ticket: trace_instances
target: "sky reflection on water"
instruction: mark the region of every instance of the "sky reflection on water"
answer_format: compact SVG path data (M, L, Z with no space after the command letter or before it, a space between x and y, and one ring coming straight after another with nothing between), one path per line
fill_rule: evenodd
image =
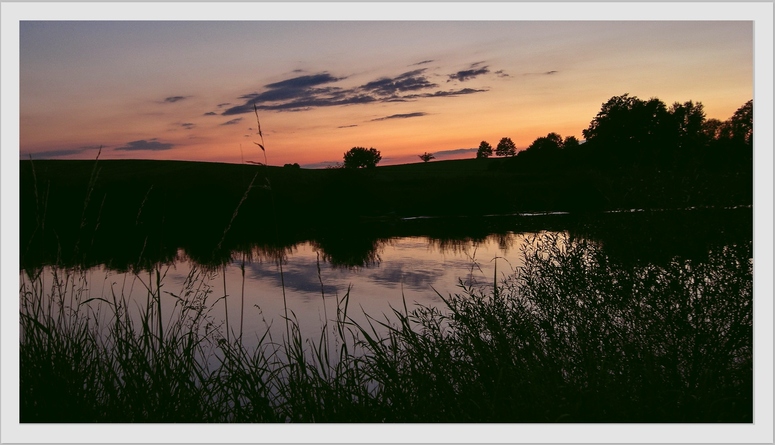
M159 267L162 289L162 311L164 323L172 322L179 312L179 299L195 288L208 294L207 302L213 325L222 327L225 333L227 314L229 330L232 336L238 336L241 324L244 342L250 346L269 328L273 338L277 340L285 333L283 295L283 283L289 316L298 320L302 335L306 338L317 339L325 322L331 327L337 312L337 304L349 292L349 316L360 323L368 321L364 313L383 321L382 314L392 314L392 308L403 308L405 302L410 311L416 304L441 307L445 303L438 297L461 292L460 282L479 288L492 287L496 262L498 277L508 275L520 262L520 245L529 234L508 233L488 236L483 240L466 239L451 241L422 237L403 237L386 240L375 253L378 261L358 267L345 267L327 262L314 243L304 242L287 249L282 278L277 261L256 249L250 256L235 252L231 263L224 267L208 269L198 265L181 252L175 262ZM124 272L113 271L103 266L96 266L75 277L75 283L86 283L80 301L95 298L127 297L131 311L138 313L148 300L149 288L153 289L156 282L156 271ZM60 271L46 267L43 272L49 285ZM109 321L110 310L101 309L102 322ZM96 307L100 300L95 300L88 304ZM198 276L192 283L191 276Z

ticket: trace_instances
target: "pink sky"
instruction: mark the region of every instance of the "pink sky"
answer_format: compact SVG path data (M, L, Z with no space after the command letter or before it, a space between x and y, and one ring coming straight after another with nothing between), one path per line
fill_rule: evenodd
M437 158L474 156L459 149L477 147L483 139L495 146L502 137L510 137L520 149L550 132L582 138L581 132L610 97L627 93L643 98L657 97L668 104L690 100L703 102L708 118L726 119L753 95L753 23L744 21L606 21L503 21L369 22L357 21L267 22L79 22L35 21L20 23L20 158L92 159L102 145L101 159L141 158L233 162L264 159L254 142L259 141L253 104L258 107L270 164L294 163L314 167L342 161L342 154L353 146L375 147L383 153L383 164L417 162L419 153L437 153Z

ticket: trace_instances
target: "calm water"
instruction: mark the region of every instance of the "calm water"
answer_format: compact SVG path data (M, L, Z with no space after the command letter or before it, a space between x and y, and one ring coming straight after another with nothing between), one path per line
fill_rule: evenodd
M338 302L349 292L349 316L360 322L366 320L363 313L376 316L407 305L445 306L438 294L461 293L460 283L484 289L491 288L494 278L511 274L521 261L520 247L533 233L509 233L489 236L482 240L465 239L443 242L425 237L398 237L379 242L370 262L360 267L335 266L328 262L320 248L307 241L286 249L282 278L276 258L256 249L249 253L235 253L230 264L216 268L198 266L181 251L174 262L160 267L163 320L176 315L176 296L183 296L190 289L209 290L208 304L212 306L210 313L216 324L223 323L224 329L228 314L229 330L236 336L242 321L243 338L247 344L262 334L270 324L272 334L279 338L284 332L283 282L289 315L297 317L304 336L317 337L325 321L335 318ZM75 289L84 289L76 298L83 302L93 298L111 299L112 295L128 297L138 310L148 299L148 288L156 287L156 271L118 272L99 265L72 277ZM43 272L43 286L47 289L54 281L54 269L46 267ZM66 281L64 273L58 270L56 280ZM29 280L24 272L21 280Z
M499 221L497 225L486 219L466 227L458 220L407 221L393 226L386 235L372 232L298 242L283 247L282 275L277 259L279 251L253 246L232 253L231 260L222 265L200 266L179 248L173 261L163 260L156 270L133 272L115 271L102 264L68 276L63 268L42 267L40 286L45 290L58 282L71 286L72 299L64 303L73 307L90 299L89 308L116 297L126 297L136 314L147 303L150 289L156 288L158 271L161 285L163 323L178 315L180 297L205 295L213 325L219 325L233 337L242 331L244 343L251 344L270 327L270 333L278 340L284 332L285 297L289 316L297 319L303 335L308 338L318 338L322 326L336 317L338 303L349 292L349 316L361 323L366 321L364 312L376 318L406 304L410 310L415 304L444 307L441 296L462 292L460 283L485 290L516 270L522 263L522 248L526 240L543 233L553 233L565 237L585 237L599 243L618 261L648 263L666 262L675 257L701 260L710 246L751 240L751 208L732 211L613 214L590 221L567 221L569 217L545 216ZM110 311L90 309L89 317L110 317ZM21 283L30 282L29 273L21 271ZM413 230L427 235L412 235ZM406 228L408 235L399 234Z

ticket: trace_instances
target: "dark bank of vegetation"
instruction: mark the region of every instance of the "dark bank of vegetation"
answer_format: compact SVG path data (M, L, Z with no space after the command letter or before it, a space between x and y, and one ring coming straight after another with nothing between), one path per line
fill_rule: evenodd
M550 133L513 157L506 141L501 157L359 169L307 170L297 168L152 161L21 161L21 287L20 409L22 422L752 422L752 151L750 102L724 124L708 124L698 103L667 108L657 100L642 101L625 95L611 99L587 128L583 145ZM194 269L181 296L162 293L163 264L173 260L179 247L208 266L229 261L232 252L261 246L276 253L281 265L284 248L302 240L314 241L330 262L352 267L368 261L382 239L409 233L446 239L492 233L547 228L546 223L569 237L539 236L524 248L525 263L486 291L476 287L462 288L460 294L445 296L446 310L418 306L371 318L372 326L353 323L346 294L318 339L302 339L298 323L291 315L282 339L265 336L254 350L243 346L241 332L231 332L210 317L209 310L218 300L207 283L211 268ZM130 302L121 294L93 295L81 271L111 255L115 266L149 276L146 302ZM536 222L528 217L479 219L472 216L558 210L574 213ZM400 216L447 215L440 232L436 220L401 221ZM650 208L647 219L631 213L596 214L601 210ZM162 297L178 300L173 313L161 315ZM42 264L53 265L53 277L43 276ZM713 208L690 212L679 210L691 206ZM633 260L632 250L640 249L642 260Z

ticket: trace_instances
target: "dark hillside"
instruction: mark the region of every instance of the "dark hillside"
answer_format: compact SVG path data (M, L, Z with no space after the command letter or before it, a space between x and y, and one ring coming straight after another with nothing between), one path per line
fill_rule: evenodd
M307 239L343 239L363 230L362 224L387 223L409 216L476 216L542 211L596 212L601 210L641 208L672 209L699 206L721 207L752 204L752 175L744 170L679 172L630 169L603 170L582 164L553 168L548 164L536 164L526 169L517 158L455 160L360 169L312 170L282 167L173 161L127 160L89 161L20 161L21 257L44 251L46 256L59 255L47 261L88 262L86 252L103 251L124 252L125 258L114 260L122 264L133 264L138 257L172 258L181 246L192 256L207 258L221 246L221 256L244 241L280 246Z

